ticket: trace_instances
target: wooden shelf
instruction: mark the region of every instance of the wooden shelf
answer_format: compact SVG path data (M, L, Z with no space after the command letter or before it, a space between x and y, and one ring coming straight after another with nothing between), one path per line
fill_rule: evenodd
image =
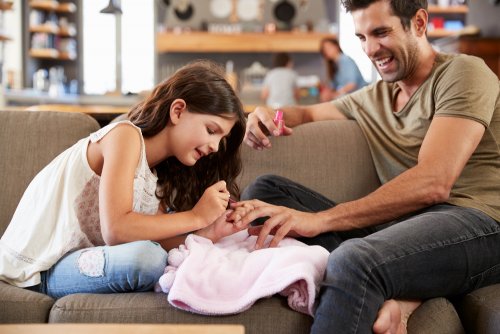
M460 32L459 31L455 31L443 29L436 29L428 31L428 37L433 38L449 37L450 36L459 35Z
M199 32L190 32L186 33L159 33L157 36L157 52L162 53L187 52L192 53L227 52L241 53L276 52L282 51L303 53L310 52L319 52L320 40L326 37L335 37L335 35L324 33L279 32L273 33L240 33L230 34Z
M46 11L54 11L60 13L75 13L77 9L77 6L73 3L59 3L58 1L48 0L33 0L30 2L30 6L32 9L36 9Z
M31 8L40 10L49 11L56 10L59 4L57 1L49 0L32 0L29 4Z
M56 59L58 58L59 54L59 52L55 49L46 48L44 49L30 49L29 53L31 57L37 58Z
M62 37L75 37L76 35L76 29L61 28L57 26L49 24L43 24L45 25L32 26L31 25L29 29L30 33L44 33L58 35Z
M77 9L77 6L73 3L69 3L60 3L55 10L56 12L61 13L75 13Z
M0 11L4 11L11 10L13 5L13 2L9 2L3 1L0 0Z
M431 6L428 6L428 12L434 14L464 14L468 13L468 6L464 5L449 6L445 7L433 5L429 5Z
M58 29L57 25L51 24L42 24L44 25L31 26L29 27L29 31L32 33L40 33L57 34L59 31L59 27Z
M77 55L73 55L65 52L60 52L55 49L47 48L45 49L30 49L29 54L31 57L36 58L46 59L63 60L75 60Z

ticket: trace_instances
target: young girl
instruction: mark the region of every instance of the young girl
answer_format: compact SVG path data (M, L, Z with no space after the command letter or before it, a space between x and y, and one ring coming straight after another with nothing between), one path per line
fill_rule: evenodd
M13 285L45 293L55 298L74 293L103 293L151 290L166 267L167 250L183 242L185 234L195 232L214 241L237 231L232 222L226 222L228 202L231 194L238 197L239 191L235 179L241 169L239 149L245 130L245 118L241 103L224 77L224 72L212 62L197 61L181 68L172 77L158 85L147 99L133 108L128 115L130 120L111 124L83 139L57 157L34 178L22 198L8 228L0 241L0 279Z

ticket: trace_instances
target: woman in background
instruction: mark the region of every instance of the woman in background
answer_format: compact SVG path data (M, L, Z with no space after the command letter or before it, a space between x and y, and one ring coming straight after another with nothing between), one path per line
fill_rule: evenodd
M320 47L320 51L325 61L327 69L327 73L329 81L329 85L321 90L320 97L322 102L333 100L343 95L350 93L367 85L367 83L362 76L359 69L353 59L344 54L337 39L333 38L326 38L321 41Z

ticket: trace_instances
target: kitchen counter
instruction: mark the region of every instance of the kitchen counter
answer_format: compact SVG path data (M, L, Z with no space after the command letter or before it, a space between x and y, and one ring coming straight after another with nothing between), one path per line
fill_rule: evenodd
M131 106L140 101L141 96L137 95L123 96L125 95L78 95L68 94L52 97L47 93L29 89L24 89L22 90L6 90L4 93L4 98L6 106L28 106L44 104L62 104L85 105L97 105L120 106L124 107Z

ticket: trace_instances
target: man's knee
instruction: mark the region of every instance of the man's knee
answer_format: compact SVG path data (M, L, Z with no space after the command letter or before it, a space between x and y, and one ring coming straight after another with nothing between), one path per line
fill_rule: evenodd
M241 199L244 200L257 199L261 198L261 194L266 194L270 190L276 190L277 184L280 180L284 180L285 178L276 175L270 174L266 174L264 175L258 176L255 180L250 183L241 194Z
M325 277L325 284L329 284L332 280L343 279L351 280L358 279L367 279L374 274L374 271L377 266L377 257L376 250L367 241L362 238L356 238L345 241L329 255Z

